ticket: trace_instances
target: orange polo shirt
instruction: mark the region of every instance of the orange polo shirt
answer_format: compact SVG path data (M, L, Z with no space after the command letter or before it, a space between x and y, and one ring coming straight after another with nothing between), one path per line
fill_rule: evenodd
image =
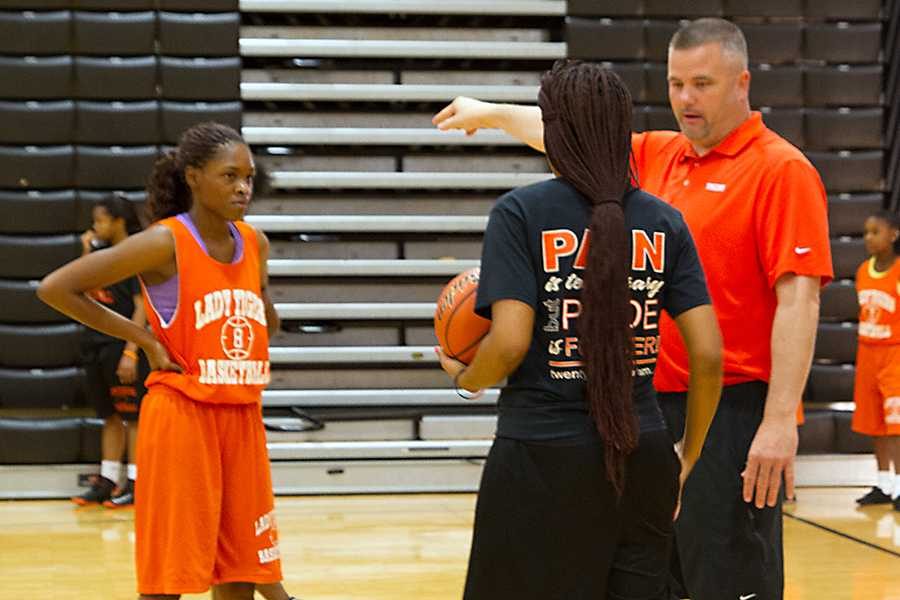
M706 275L711 299L720 324L724 345L724 385L731 385L754 380L769 381L771 369L771 332L776 305L775 282L787 273L820 277L824 286L833 277L828 230L826 196L819 174L799 150L767 128L758 112L754 113L711 151L700 158L681 132L654 131L633 135L633 156L641 188L665 200L681 211L692 234ZM664 392L687 391L689 374L687 350L674 323L666 314L660 321L661 345L654 383L657 390Z

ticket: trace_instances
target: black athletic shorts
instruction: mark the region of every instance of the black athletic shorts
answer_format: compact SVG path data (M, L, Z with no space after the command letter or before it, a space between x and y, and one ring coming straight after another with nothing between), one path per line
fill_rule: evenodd
M656 600L668 599L668 567L673 534L672 518L677 496L680 465L666 430L642 434L639 447L627 461L626 491L619 501L605 475L603 451L599 444L573 446L529 443L506 438L496 438L486 461L478 497L473 538L464 596L464 600L622 600L631 599Z
M115 413L120 414L124 420L136 420L139 414L140 402L146 391L144 382L150 372L149 365L143 353L138 352L137 378L134 383L127 385L121 384L116 373L125 345L124 341L116 340L108 343L86 343L82 345L82 362L85 373L85 394L87 401L95 407L98 417L105 418Z
M685 486L680 516L676 524L676 551L673 564L673 577L685 587L678 597L689 597L693 600L780 600L783 596L782 508L783 488L775 507L759 509L742 499L743 481L741 477L751 444L762 418L768 385L762 382L751 382L725 387L702 453ZM659 403L674 438L678 439L684 434L686 394L659 394Z

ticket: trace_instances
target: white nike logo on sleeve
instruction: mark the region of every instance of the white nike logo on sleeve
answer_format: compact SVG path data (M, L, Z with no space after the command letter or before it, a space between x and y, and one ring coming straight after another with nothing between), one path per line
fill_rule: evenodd
M739 596L739 600L749 600L757 597L757 593L751 593L753 594Z
M811 252L811 248L807 247L795 246L794 251L796 254L801 255L807 254ZM745 599L740 599L743 600Z

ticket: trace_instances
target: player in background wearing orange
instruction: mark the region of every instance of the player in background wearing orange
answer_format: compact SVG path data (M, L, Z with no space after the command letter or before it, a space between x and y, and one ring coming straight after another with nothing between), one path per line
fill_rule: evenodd
M801 152L764 125L760 112L751 111L749 99L750 77L746 40L738 27L725 20L704 18L684 24L670 41L667 68L669 101L681 132L650 131L634 135L632 149L639 186L680 210L695 240L724 341L724 384L722 398L703 453L684 489L682 511L675 528L679 563L673 564L673 576L682 575L691 600L719 600L738 597L778 600L783 597L783 550L781 502L794 494L794 462L798 445L797 414L812 359L819 309L819 289L832 278L825 191L817 172ZM494 104L458 97L432 119L440 129L461 129L472 135L480 128L500 128L540 151L545 149L540 107ZM689 374L686 349L671 319L660 320L661 346L654 384L671 433L678 438L683 429L685 398Z
M150 370L146 358L138 354L138 345L91 330L84 332L81 346L82 360L85 371L85 394L104 421L101 437L102 460L100 474L94 478L90 489L83 494L72 498L73 502L81 506L98 503L111 508L132 507L134 500L134 483L137 475L136 448L140 402L146 391L144 380ZM93 226L81 236L84 255L108 246L115 246L142 229L133 205L124 197L114 196L97 202L92 211ZM128 317L139 327L146 326L146 315L138 281L133 277L90 293L94 298L122 316ZM127 445L127 481L124 487L117 489L121 472L121 461Z
M148 188L148 207L154 226L106 250L85 256L48 275L37 290L40 299L91 328L136 344L145 352L153 371L148 378L139 439L135 519L138 592L142 599L178 598L182 593L201 593L212 587L215 600L252 600L255 584L276 584L282 580L270 472L261 409L261 391L269 381L268 336L278 328L278 318L267 292L269 243L265 235L242 221L251 200L255 168L250 149L237 132L223 124L203 123L185 131L178 146L157 161ZM87 292L136 275L140 276L152 333L100 305Z
M893 212L882 211L871 216L865 221L864 236L866 250L870 257L857 269L856 286L860 308L854 401L856 406L852 422L852 430L873 438L878 469L878 484L856 502L861 505L893 504L894 510L900 511L900 257L900 216Z

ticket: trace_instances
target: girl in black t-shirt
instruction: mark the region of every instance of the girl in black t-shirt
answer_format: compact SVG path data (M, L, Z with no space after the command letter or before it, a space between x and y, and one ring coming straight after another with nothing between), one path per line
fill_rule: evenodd
M500 395L497 436L487 460L481 482L464 599L668 599L668 561L680 488L699 456L721 390L721 340L694 244L679 212L636 188L630 164L632 98L617 75L594 64L561 61L542 78L540 97L547 155L556 179L513 190L500 199L491 214L485 235L476 311L492 320L491 328L468 367L439 352L441 363L458 388L474 391L509 378ZM689 350L692 369L685 436L677 456L656 402L651 380L658 350L658 313L663 309L675 319Z
M84 335L82 346L82 362L85 372L85 396L94 406L98 416L104 419L101 441L101 472L93 479L90 489L71 500L78 505L101 504L110 508L121 508L133 505L136 474L136 459L135 455L140 401L146 391L143 383L149 372L149 365L137 346L89 329ZM121 195L114 195L98 202L92 209L93 225L81 236L84 255L117 244L141 229L141 224L131 201ZM129 318L141 327L147 325L139 283L135 277L92 292L92 296L111 310ZM128 458L126 484L120 487L121 461L127 447Z

